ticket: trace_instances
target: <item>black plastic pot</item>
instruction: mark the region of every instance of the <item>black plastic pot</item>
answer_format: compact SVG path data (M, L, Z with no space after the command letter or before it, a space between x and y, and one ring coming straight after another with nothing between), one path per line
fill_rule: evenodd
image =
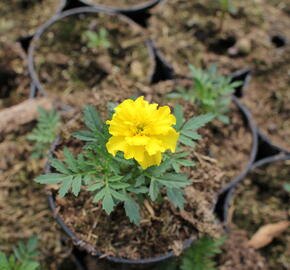
M57 211L57 207L54 194L49 194L48 199L49 205L57 222L65 233L72 241L75 246L82 251L86 252L82 255L90 255L94 256L98 258L104 254L99 251L94 247L92 245L88 244L77 236L65 223ZM175 256L173 250L160 256L145 259L133 260L110 256L105 257L108 263L121 265L125 265L126 269L137 269L134 267L143 267L141 266L147 267L154 266L158 263L171 258ZM60 139L58 138L52 145L51 150L49 155L51 156L53 151L55 150L59 143ZM188 240L184 242L183 247L185 249L189 247L193 242L193 240ZM45 169L45 173L51 173L51 168L48 163Z
M251 170L249 170L248 174L252 172L251 171L257 168L261 168L268 165L275 164L275 162L286 160L290 160L290 155L282 152L279 152L281 153L275 155L264 157L266 158L261 159L253 164L251 168ZM237 185L235 185L226 195L224 202L224 214L225 222L228 222L229 217L228 212L229 207L231 202L232 202L235 190ZM242 182L242 181L245 177L241 179L240 179L239 183Z
M129 25L132 24L136 25L136 23L121 14L117 14L114 10L103 7L95 8L97 7L81 7L79 8L74 8L63 12L56 15L46 22L43 26L38 29L32 38L28 50L28 69L34 85L36 86L37 90L41 92L41 94L45 94L45 90L40 81L37 74L35 67L34 60L35 46L35 42L40 39L43 33L52 25L60 20L73 15L82 14L88 14L103 13L114 16L119 16L122 20L126 21ZM145 41L148 51L148 56L151 61L151 69L148 80L148 83L151 83L154 74L157 67L155 63L156 60L152 46L152 42L147 38ZM140 34L142 31L140 28Z
M113 12L124 15L128 17L140 25L144 27L147 27L147 21L149 17L151 16L150 9L167 0L155 0L143 1L144 3L132 6L133 7L127 8L118 8L113 6L109 6L101 4L97 4L91 1L87 0L62 0L61 9L61 11L66 11L70 9L78 8L83 7L91 7L99 9L100 8L104 8L112 11Z
M246 125L250 131L252 135L252 147L248 162L246 167L242 170L238 176L237 176L227 185L219 192L217 202L215 206L214 211L217 216L221 222L226 222L227 212L226 205L225 203L228 197L228 195L231 191L245 176L251 168L253 164L256 159L258 148L258 135L256 125L249 110L242 104L236 96L233 96L233 101L238 108L241 114Z

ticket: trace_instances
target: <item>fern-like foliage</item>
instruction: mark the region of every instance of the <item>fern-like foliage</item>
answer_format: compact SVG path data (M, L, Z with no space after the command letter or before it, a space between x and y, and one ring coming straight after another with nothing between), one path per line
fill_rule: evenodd
M222 252L219 247L224 243L225 239L223 237L219 240L215 240L211 238L207 237L202 237L197 241L188 249L186 250L181 259L181 265L180 270L216 270L216 264L214 260L213 260L216 255Z
M170 98L179 99L183 99L197 105L201 113L210 113L215 115L218 120L226 124L230 123L229 122L229 117L225 114L229 112L231 100L231 96L234 92L236 87L237 87L243 84L239 81L233 82L230 76L222 76L217 74L217 67L213 65L208 70L208 71L196 68L192 65L189 65L193 80L193 88L188 89L181 87L177 87L175 92L166 95Z
M39 255L39 251L37 251L37 246L38 242L37 237L31 237L26 244L21 241L18 243L17 247L14 248L14 254L9 256L7 256L2 252L0 252L0 270L40 270L40 264L34 258L38 256Z
M36 158L40 158L44 156L49 149L50 146L57 136L59 125L60 127L60 117L58 113L54 110L48 111L44 110L42 107L38 107L39 117L37 120L37 124L35 128L33 129L31 134L27 136L27 139L33 141L34 143L32 156Z
M108 215L112 212L117 204L122 203L124 207L126 214L132 222L138 225L140 220L139 208L139 203L147 199L154 201L161 196L161 189L165 190L170 201L177 207L182 208L185 202L182 189L191 183L185 174L180 173L180 167L185 166L193 166L194 164L185 158L188 153L182 152L181 145L193 145L193 141L200 138L196 130L204 125L213 119L214 115L206 115L193 118L186 122L184 120L183 113L180 106L176 107L175 114L177 119L176 128L181 134L180 146L180 150L177 154L167 153L164 155L164 159L160 166L153 166L144 170L132 159L126 160L120 152L114 157L107 151L106 144L111 136L108 132L108 126L104 124L99 115L93 106L87 105L83 111L84 119L87 130L78 131L72 134L76 138L85 142L83 149L76 157L66 148L64 150L64 161L53 158L50 159L50 164L57 172L39 176L34 181L44 184L60 184L59 192L59 196L64 197L70 190L76 197L80 193L82 186L92 193L94 203L101 202L104 209Z
M101 47L108 48L110 47L110 43L108 39L108 33L106 29L104 28L99 28L101 29L97 32L89 30L85 31L83 34L83 38L86 42L87 47L90 48L96 48Z

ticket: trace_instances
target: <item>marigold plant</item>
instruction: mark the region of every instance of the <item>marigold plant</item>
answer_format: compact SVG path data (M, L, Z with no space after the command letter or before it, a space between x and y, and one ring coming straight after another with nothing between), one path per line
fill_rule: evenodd
M178 140L179 134L172 126L176 124L176 117L170 112L170 108L167 106L157 108L158 104L150 104L141 97L134 101L129 99L125 101L116 108L112 120L106 122L109 126L109 132L112 136L106 145L109 153L115 156L117 151L123 151L125 159L129 159L133 158L145 169L153 165L160 165L162 157L162 153L168 150L175 152L177 140Z
M63 197L71 190L74 196L78 196L80 192L86 190L92 193L94 203L100 203L108 215L112 212L117 204L123 204L126 214L132 222L138 225L140 221L139 205L146 200L156 201L166 196L176 207L183 208L185 201L183 194L183 188L191 183L187 176L181 172L182 167L195 165L189 158L189 152L184 151L183 146L194 147L196 141L202 137L195 131L213 119L214 114L207 114L194 117L185 122L181 106L176 104L173 116L169 107L165 106L158 107L158 104L149 104L142 96L134 100L128 99L115 107L112 119L104 123L93 106L87 105L84 110L84 122L88 129L79 131L72 134L76 138L84 142L83 150L75 157L66 147L64 151L64 161L54 158L50 158L50 165L55 171L35 178L36 182L44 184L59 184L59 196Z

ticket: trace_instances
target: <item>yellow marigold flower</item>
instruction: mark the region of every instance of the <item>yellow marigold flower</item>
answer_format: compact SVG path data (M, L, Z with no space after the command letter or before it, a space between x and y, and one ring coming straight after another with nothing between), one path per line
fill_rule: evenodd
M106 145L109 153L115 156L118 151L124 152L124 158L129 159L134 158L142 167L144 169L154 165L160 165L162 157L162 153L168 150L175 153L176 144L180 134L171 126L176 124L176 118L171 112L169 106L164 106L157 108L159 104L149 104L142 96L134 101L130 99L125 100L115 108L115 112L111 120L106 122L109 126L109 132L112 136L109 140Z

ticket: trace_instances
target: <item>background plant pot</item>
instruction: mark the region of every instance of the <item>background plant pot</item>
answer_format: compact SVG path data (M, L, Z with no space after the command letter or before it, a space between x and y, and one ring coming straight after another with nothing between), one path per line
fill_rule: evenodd
M245 125L247 126L251 133L252 137L252 144L251 151L247 165L244 168L239 174L219 192L217 202L215 206L215 210L214 210L216 214L222 222L226 222L226 211L225 202L227 199L228 193L241 181L251 168L255 160L258 148L258 138L257 129L252 117L252 116L248 109L241 103L237 97L233 96L233 101L238 108L243 118Z
M137 67L129 66L130 72L126 71L126 79L131 73L131 76L138 76L138 80L142 80L150 83L151 78L153 73L152 69L156 67L155 66L153 52L151 48L151 43L141 29L133 22L122 15L118 15L110 10L106 9L98 9L90 7L85 7L81 8L73 9L64 12L54 17L41 27L36 33L33 37L32 42L29 48L28 54L29 64L29 71L33 81L39 91L43 93L45 92L36 70L35 61L35 55L37 48L37 42L40 42L41 38L48 29L53 25L59 22L64 22L61 20L73 18L71 16L75 15L76 16L81 15L86 16L103 16L106 18L111 18L119 21L124 25L132 26L131 32L137 37L141 39L134 42L142 49L142 56L140 53L138 60L139 60L138 69L141 64L141 70L145 72L145 75L140 75L140 71L137 75L132 71L137 72ZM103 76L98 69L93 68L88 69L88 71L93 72L95 71L95 76ZM129 55L128 52L122 49L118 48L119 52L125 54ZM131 48L129 52L138 55L138 52L136 52ZM132 59L137 61L135 56L130 56ZM121 74L125 72L125 70L120 69ZM130 66L137 63L129 62ZM62 76L60 72L57 76ZM110 51L114 50L114 46L113 48L110 49ZM59 65L58 67L59 71L64 69L59 69ZM129 46L133 47L129 43L128 47ZM49 63L46 60L45 64ZM141 58L144 61L140 61ZM76 63L73 62L75 66ZM95 82L98 83L98 80ZM93 78L92 76L89 78Z
M105 8L124 15L128 17L137 23L144 27L147 27L147 23L148 19L151 15L150 10L151 9L165 1L166 0L155 0L143 1L143 3L139 1L134 4L120 4L121 1L113 1L108 4L108 1L80 0L62 0L61 10L64 11L75 8L84 7Z
M246 230L251 237L258 229L264 225L276 223L289 220L289 214L288 208L290 195L283 189L284 184L289 184L289 173L290 156L280 152L280 154L262 159L254 164L246 177L240 183L236 189L232 189L228 196L227 201L228 207L231 203L234 208L232 208L231 215L227 217L229 223L234 224L240 229ZM284 256L287 256L285 249L290 243L290 239L289 234L285 234L282 241L281 237L268 246L262 247L261 252L267 259L273 269L288 269L290 263L283 260L275 261L272 256L277 256L277 253ZM283 241L289 241L283 243L284 249L280 249ZM280 247L275 249L277 245ZM275 262L274 267L272 262Z

